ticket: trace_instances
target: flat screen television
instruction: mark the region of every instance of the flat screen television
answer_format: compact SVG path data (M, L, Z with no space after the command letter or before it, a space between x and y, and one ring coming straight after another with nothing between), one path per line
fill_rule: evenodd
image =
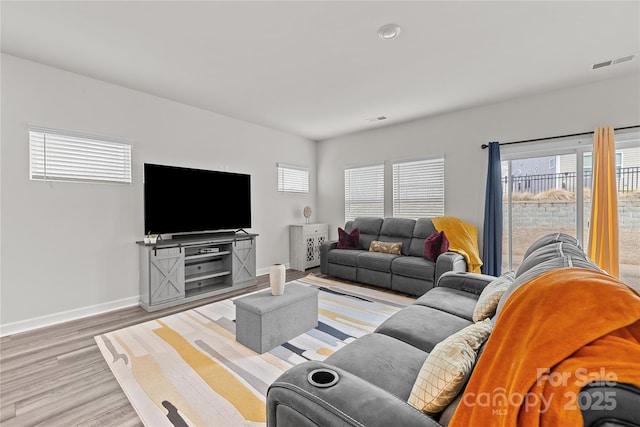
M178 167L144 163L144 215L145 233L158 234L178 234L183 233L228 231L251 227L251 175L216 171Z

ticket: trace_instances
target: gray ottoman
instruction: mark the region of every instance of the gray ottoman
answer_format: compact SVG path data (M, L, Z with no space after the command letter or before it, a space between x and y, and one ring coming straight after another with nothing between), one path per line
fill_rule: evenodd
M317 326L318 322L318 292L316 288L291 283L286 285L284 294L280 296L273 296L269 290L239 298L234 300L236 308L236 341L257 352L262 354Z

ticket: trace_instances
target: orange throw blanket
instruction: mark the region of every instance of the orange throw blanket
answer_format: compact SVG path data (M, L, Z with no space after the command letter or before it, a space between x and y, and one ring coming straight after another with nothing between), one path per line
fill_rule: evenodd
M512 294L500 314L484 351L479 359L450 425L455 426L582 426L583 422L578 398L581 387L594 380L629 383L640 386L640 294L612 277L600 272L578 268L563 268L543 274L523 285ZM599 404L604 416L609 403L606 399L602 402L591 402L591 406Z
M467 263L467 269L469 272L480 273L483 262L480 258L477 240L478 240L477 228L471 224L451 216L444 216L442 217L433 217L432 221L436 230L444 232L449 242L449 251L455 252L461 254L465 259Z

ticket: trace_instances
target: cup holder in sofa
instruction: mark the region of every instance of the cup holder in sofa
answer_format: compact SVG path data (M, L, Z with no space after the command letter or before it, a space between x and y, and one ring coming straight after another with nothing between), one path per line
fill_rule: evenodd
M338 383L339 379L338 373L333 370L322 368L320 369L316 369L310 372L308 376L308 382L312 385L319 388L327 388L332 386Z

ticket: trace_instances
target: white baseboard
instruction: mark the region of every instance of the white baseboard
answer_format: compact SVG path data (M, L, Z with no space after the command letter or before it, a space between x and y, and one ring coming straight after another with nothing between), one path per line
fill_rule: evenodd
M128 298L66 311L16 322L0 325L0 336L2 337L58 324L90 316L130 307L138 305L139 296Z
M269 275L270 269L270 265L269 267L265 267L263 268L257 269L256 274L257 276L268 275ZM285 263L285 269L290 269L290 263Z
M138 305L139 296L109 302L52 314L40 317L0 325L0 337L3 337L33 330L90 316L130 307ZM257 270L257 276L268 275L271 267L266 267ZM285 264L286 269L290 269L290 262Z

